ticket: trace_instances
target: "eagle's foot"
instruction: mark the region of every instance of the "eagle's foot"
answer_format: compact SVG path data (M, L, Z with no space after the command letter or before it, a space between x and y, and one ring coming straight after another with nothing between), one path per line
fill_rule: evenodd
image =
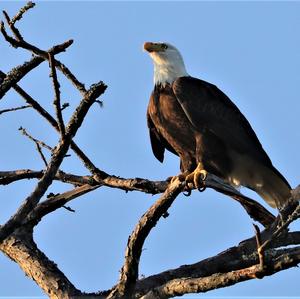
M182 173L181 173L176 176L172 176L167 179L167 181L171 184L177 179L179 179L180 182L186 182L186 177L191 173L187 171L186 171ZM182 193L186 196L190 196L192 191L190 187L186 184L185 183L184 191L186 192Z
M187 187L189 187L189 184L196 188L201 192L203 192L206 188L204 184L205 179L206 180L208 172L203 168L203 164L199 162L195 170L191 173L186 176L185 181Z
M167 181L171 183L172 183L177 179L179 179L180 182L184 182L185 181L188 174L190 174L190 173L186 171L186 172L181 173L176 176L172 176L167 178Z

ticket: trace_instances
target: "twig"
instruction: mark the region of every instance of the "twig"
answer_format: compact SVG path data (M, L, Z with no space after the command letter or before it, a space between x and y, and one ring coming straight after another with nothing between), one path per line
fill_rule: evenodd
M61 111L62 111L71 105L68 103L63 103L61 107Z
M0 24L0 30L6 41L10 43L14 48L19 48L19 47L30 51L44 60L49 60L48 52L49 53L56 54L54 50L56 49L51 49L47 51L44 51L33 45L25 41L21 35L20 34L20 38L15 39L8 35L5 29L4 23L2 21ZM65 65L58 60L56 60L56 66L72 83L79 91L83 96L86 92L85 85L81 83ZM13 30L14 34L19 31L13 26ZM9 19L8 15L7 16Z
M36 139L29 134L27 132L24 128L20 127L19 129L22 133L23 135L27 137L31 140L36 144L36 148L38 152L46 167L48 166L47 160L46 159L42 151L42 148L40 147L44 147L46 148L52 152L53 150L53 149L42 141Z
M129 238L126 250L124 264L121 270L120 279L118 284L108 297L109 298L131 298L138 275L138 267L143 245L145 240L154 226L162 216L166 212L173 202L183 189L183 184L178 179L171 183L164 193L148 210L141 218Z
M17 91L19 95L23 97L25 101L29 104L40 114L59 132L59 128L57 123L55 119L35 100L18 85L16 84L13 88ZM78 146L74 141L71 141L71 146L72 150L76 153L79 158L90 172L95 175L95 179L96 179L101 182L104 179L108 177L108 174L103 171L99 170L85 154ZM7 76L1 70L0 73L0 77L4 78ZM0 89L1 91L1 87L0 85Z
M36 146L37 150L41 157L46 167L48 166L48 163L42 151L42 149L39 143L36 143Z
M34 3L30 1L25 5L25 6L20 9L18 13L14 16L10 22L12 24L14 24L21 19L24 13L27 12L27 11L35 6L35 3Z
M63 205L62 208L66 209L67 211L75 213L76 211L70 207L68 206Z
M5 26L3 21L1 21L0 24L0 31L5 39L6 41L10 43L12 47L17 48L17 46L15 42L15 38L14 40L11 36L10 37L6 31ZM4 15L7 21L7 18L9 18L7 14L3 11Z
M26 218L23 223L23 225L25 225L29 223L34 223L34 226L35 225L46 215L62 207L66 209L65 204L74 199L82 196L83 195L95 190L101 186L97 185L99 186L91 186L87 184L84 185L58 195L52 196L46 200L38 204L35 208ZM74 212L76 212L75 211L69 208L68 210Z
M3 11L4 16L7 22L7 24L8 24L16 39L16 40L21 41L23 40L23 38L18 29L16 27L15 29L14 23L12 23L9 16L6 12L7 11Z
M52 152L53 150L54 149L42 141L39 140L33 137L27 132L25 128L21 127L18 129L21 131L22 135L26 136L27 137L36 144L41 146L47 149Z
M50 75L52 78L53 85L55 97L53 103L55 108L57 120L60 132L63 137L65 134L65 127L62 115L61 103L60 96L60 85L58 81L57 76L55 65L55 62L53 54L50 52L48 53L49 59L50 70L51 69Z
M17 84L16 83L13 87L13 88L25 101L28 104L34 109L49 122L50 122L50 124L58 130L58 126L56 121L40 104L35 100L25 91ZM0 78L2 78L4 80L7 76L6 74L1 71L0 72Z
M18 210L0 229L0 243L19 227L23 224L22 223L26 217L38 203L52 182L69 148L72 139L81 125L89 109L95 101L105 90L107 86L102 82L93 85L82 100L72 116L66 128L66 133L63 139L61 140L53 153L51 160L43 176L38 183L34 190L24 201Z
M27 137L31 140L36 144L36 148L44 163L47 168L48 164L46 159L42 151L42 147L46 148L52 152L53 150L53 149L42 141L36 139L29 134L25 129L25 128L20 127L19 129L22 133L23 135Z
M29 105L26 105L22 106L13 108L0 110L0 115L4 113L11 112L19 110L28 109L26 108L30 108L33 106Z
M38 56L34 56L30 61L26 62L23 64L12 69L6 76L0 86L0 99L4 98L3 97L10 88L14 87L17 82L18 82L31 71L44 61L43 57ZM69 40L61 44L55 46L48 50L54 54L57 54L66 50L73 42L73 40Z

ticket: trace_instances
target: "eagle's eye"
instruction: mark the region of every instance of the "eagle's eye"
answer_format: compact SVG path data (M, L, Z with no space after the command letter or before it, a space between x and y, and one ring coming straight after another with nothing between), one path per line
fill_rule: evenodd
M162 49L166 50L168 47L168 45L164 44L161 45Z

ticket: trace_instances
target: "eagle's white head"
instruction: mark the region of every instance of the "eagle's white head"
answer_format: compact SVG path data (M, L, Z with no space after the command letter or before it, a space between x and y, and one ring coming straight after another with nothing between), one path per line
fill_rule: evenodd
M144 48L149 54L153 60L154 64L154 84L156 85L160 84L164 86L166 83L172 84L174 80L180 77L185 76L189 76L186 71L183 59L180 53L177 48L172 45L168 43L162 43L144 42Z

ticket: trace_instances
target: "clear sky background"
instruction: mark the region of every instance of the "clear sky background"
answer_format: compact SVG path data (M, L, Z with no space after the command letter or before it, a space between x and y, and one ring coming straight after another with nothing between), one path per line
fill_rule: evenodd
M178 47L183 55L189 74L214 83L232 99L249 120L274 164L294 187L300 183L299 167L300 163L299 99L300 79L300 2L70 2L63 2L39 2L18 25L25 38L43 49L47 49L70 38L75 41L69 50L58 56L87 86L102 79L108 86L108 91L103 95L104 109L94 105L75 139L97 166L108 173L125 177L142 177L155 180L164 179L179 172L179 159L167 153L164 164L160 164L152 154L145 117L148 99L153 87L153 68L151 58L141 49L144 41L167 41ZM89 292L110 288L117 280L123 261L127 239L139 218L158 197L135 192L128 193L103 187L70 203L76 214L61 209L44 218L35 231L35 239L38 245L59 267L79 289ZM179 196L170 210L170 217L160 220L145 243L140 266L140 275L146 276L185 264L193 263L218 253L253 235L252 221L240 206L231 199L212 190L207 190L203 193L194 192L190 198ZM31 110L0 115L1 140L0 155L1 170L28 169L40 170L44 166L32 143L19 133L18 128L22 125L34 136L54 146L59 136ZM299 269L294 268L260 280L254 280L200 295L189 295L185 298L233 296L299 296ZM1 253L0 258L0 296L42 296L43 292L13 263ZM52 93L48 64L44 63L19 84L52 113ZM0 222L4 223L35 186L36 181L24 181L0 188ZM0 69L5 72L31 58L26 51L10 47L0 36ZM81 97L59 73L62 84L62 99L72 105L63 113L66 120ZM88 173L73 155L62 164L62 170L84 175ZM0 104L0 109L24 104L15 92L10 92ZM0 1L0 7L13 15L26 2ZM72 188L56 183L50 188L55 194ZM257 199L258 195L242 190ZM300 229L299 222L292 227Z

